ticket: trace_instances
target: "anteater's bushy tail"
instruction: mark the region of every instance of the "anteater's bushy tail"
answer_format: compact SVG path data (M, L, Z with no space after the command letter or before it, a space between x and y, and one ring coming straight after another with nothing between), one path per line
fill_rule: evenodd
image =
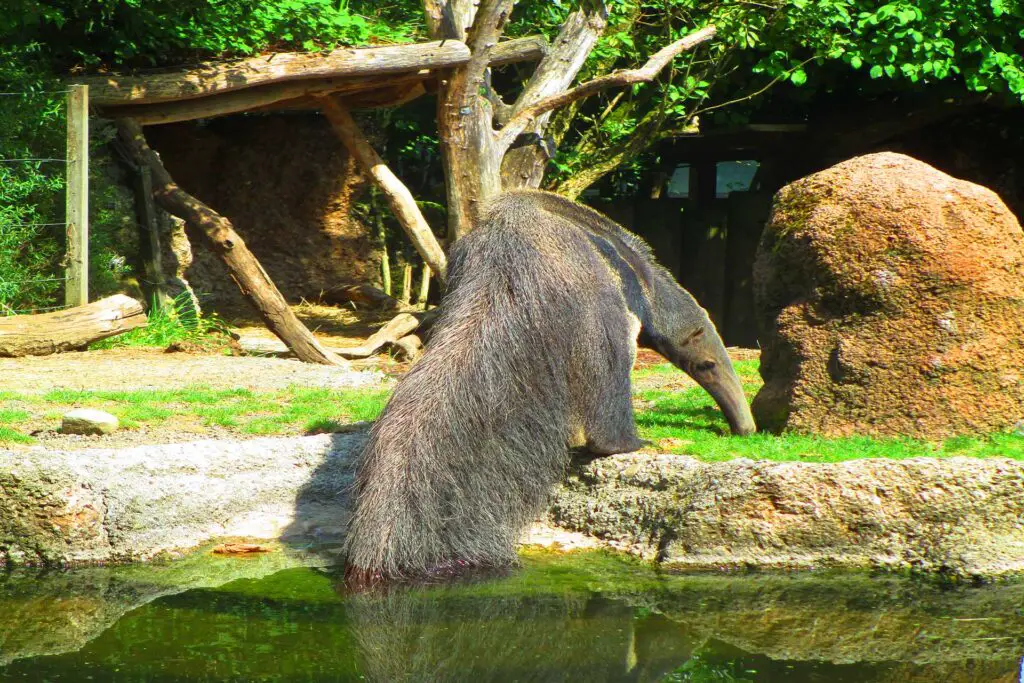
M480 229L457 242L450 257L448 291L425 354L396 387L394 395L373 428L357 466L354 511L347 534L346 563L350 581L362 584L472 567L502 566L513 562L515 544L525 525L541 510L549 492L565 470L568 406L567 370L579 302L573 300L573 275L564 267L552 267L552 253L569 245L548 243L562 238L530 233L529 216L504 216L496 211L486 230Z

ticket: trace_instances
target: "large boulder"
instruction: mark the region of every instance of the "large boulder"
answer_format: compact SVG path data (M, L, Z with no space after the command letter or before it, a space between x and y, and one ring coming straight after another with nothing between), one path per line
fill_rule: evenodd
M762 351L761 374L766 382L751 406L761 429L835 435L902 435L938 439L957 434L1008 430L1024 416L1024 233L1012 213L992 190L949 176L904 154L880 153L852 159L788 185L778 193L754 263L754 284Z

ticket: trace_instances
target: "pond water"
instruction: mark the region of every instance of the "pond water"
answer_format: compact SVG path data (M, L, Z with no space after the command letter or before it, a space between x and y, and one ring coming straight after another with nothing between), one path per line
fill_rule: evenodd
M868 682L1019 683L1024 645L1024 583L977 587L943 587L920 580L861 574L780 574L683 575L664 573L606 554L524 556L522 567L504 576L469 583L392 591L385 595L348 595L332 568L289 565L279 553L253 558L200 558L162 566L0 574L0 681L468 681L517 681Z

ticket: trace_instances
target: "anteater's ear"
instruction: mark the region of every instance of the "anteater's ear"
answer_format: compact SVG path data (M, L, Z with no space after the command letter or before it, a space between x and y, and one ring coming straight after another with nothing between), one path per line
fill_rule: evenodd
M680 344L680 346L684 346L701 339L705 333L705 329L702 327L698 327L698 328L685 337Z

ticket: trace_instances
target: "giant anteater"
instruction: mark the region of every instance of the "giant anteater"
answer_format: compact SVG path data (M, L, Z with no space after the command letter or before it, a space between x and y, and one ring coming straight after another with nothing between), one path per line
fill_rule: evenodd
M595 455L628 452L639 447L630 401L630 374L637 343L657 351L696 380L717 400L735 434L753 433L754 424L740 384L720 337L704 310L654 259L647 243L597 212L551 193L514 190L494 199L478 228L452 246L448 269L448 288L423 357L398 384L391 399L372 430L357 464L354 508L346 538L346 571L351 583L361 585L464 568L502 566L514 563L516 538L539 511L568 464L568 446L584 446Z

